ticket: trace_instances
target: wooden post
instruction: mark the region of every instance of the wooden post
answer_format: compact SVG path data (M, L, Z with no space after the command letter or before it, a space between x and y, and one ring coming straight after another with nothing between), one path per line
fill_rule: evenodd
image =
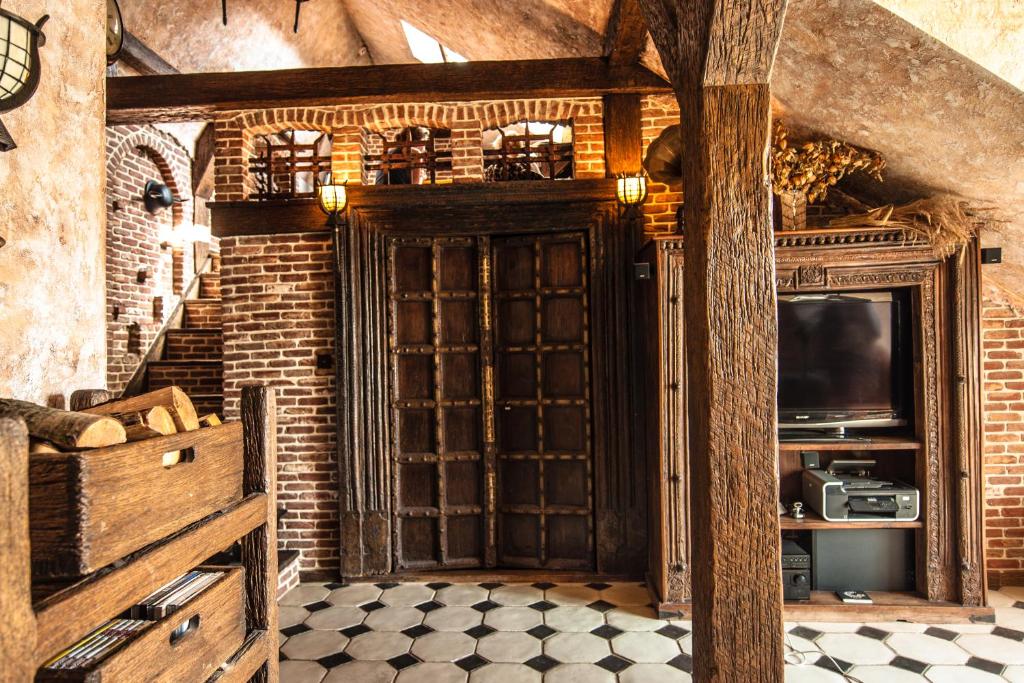
M246 610L248 631L262 630L267 632L267 662L252 679L255 683L276 683L279 679L279 665L277 648L278 607L277 602L276 469L277 442L276 437L276 396L273 389L265 386L244 386L241 397L241 413L244 431L244 467L243 494L266 493L267 511L267 522L249 533L242 541L242 558L246 571L247 599Z
M777 336L774 249L767 157L770 129L770 97L768 85L786 0L640 0L681 107L686 221L684 307L689 399L691 517L693 524L692 572L694 681L707 682L781 683L784 678L780 545L776 394L777 376Z
M0 573L0 612L4 616L0 621L0 679L14 683L27 683L35 678L36 622L31 602L31 584L28 495L28 430L21 419L0 416L0 509L4 510L0 518L0 546L4 556L3 569Z

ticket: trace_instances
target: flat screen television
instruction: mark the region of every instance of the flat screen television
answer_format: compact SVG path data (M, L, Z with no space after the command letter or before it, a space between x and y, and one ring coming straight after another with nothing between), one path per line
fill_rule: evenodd
M908 373L906 307L892 292L865 292L861 293L780 295L778 307L779 335L779 381L778 394L779 424L781 429L807 428L822 429L854 427L893 427L907 424L905 397Z

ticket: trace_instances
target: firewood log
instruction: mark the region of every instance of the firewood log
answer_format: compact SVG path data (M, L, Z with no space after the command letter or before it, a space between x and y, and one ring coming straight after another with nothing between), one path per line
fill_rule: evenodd
M184 391L177 387L168 387L137 396L121 399L90 408L83 412L99 415L109 415L142 411L157 406L163 407L171 414L178 432L191 431L199 428L199 420L194 406Z
M30 439L30 446L29 450L30 454L39 454L60 453L62 451L48 441L36 439Z
M8 414L22 417L27 424L30 436L52 442L57 448L76 449L104 447L124 443L127 437L124 427L115 419L98 415L58 410L15 399L0 399L0 414Z
M109 416L116 419L124 425L128 442L139 441L165 435L177 433L175 422L170 412L162 406L155 406L144 410L121 413L113 413Z
M221 425L222 423L221 419L214 413L206 415L199 418L201 426L205 427L209 427Z
M100 404L108 402L114 399L114 394L108 390L102 389L85 389L83 390L77 390L72 393L70 399L70 410L75 411L82 411Z

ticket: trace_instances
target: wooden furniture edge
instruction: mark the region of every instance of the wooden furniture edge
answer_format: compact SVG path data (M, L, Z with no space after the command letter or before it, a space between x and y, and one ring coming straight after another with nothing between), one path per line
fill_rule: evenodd
M249 633L244 643L234 655L206 683L245 683L249 681L266 661L266 648L273 647L276 651L276 644L270 637L267 631L257 630Z
M995 610L991 607L967 607L951 603L929 603L922 597L920 605L890 605L882 604L864 605L796 603L786 602L783 607L784 617L787 622L873 623L904 621L934 625L979 623L994 624ZM692 619L693 605L689 603L672 603L655 601L655 608L659 619Z
M149 594L156 588L174 579L207 559L212 553L209 548L224 548L267 521L267 494L253 494L223 511L194 524L161 542L141 551L124 564L98 573L43 600L35 606L37 626L37 641L35 649L35 667L41 665L55 652L87 634L104 620L112 618Z

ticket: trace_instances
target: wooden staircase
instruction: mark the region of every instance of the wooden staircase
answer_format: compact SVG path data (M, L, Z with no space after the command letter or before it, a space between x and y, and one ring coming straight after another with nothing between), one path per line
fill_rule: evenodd
M146 389L151 390L173 385L178 386L188 393L200 415L214 413L223 417L223 339L221 317L220 272L200 273L199 298L185 301L182 328L167 330L162 359L149 362L146 373Z

